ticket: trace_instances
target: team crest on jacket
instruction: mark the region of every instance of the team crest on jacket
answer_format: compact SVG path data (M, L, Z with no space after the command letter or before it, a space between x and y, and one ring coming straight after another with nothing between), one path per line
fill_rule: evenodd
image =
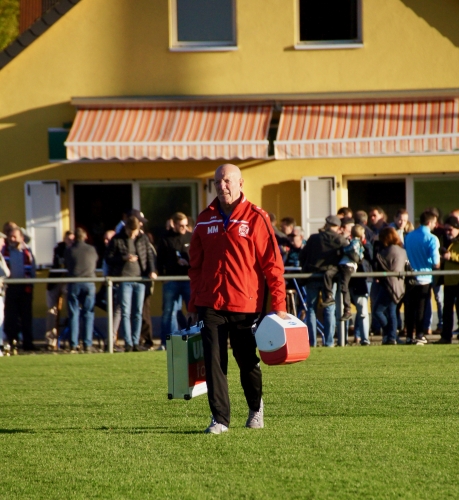
M245 224L240 224L239 229L239 235L245 237L248 235L249 231L249 226Z

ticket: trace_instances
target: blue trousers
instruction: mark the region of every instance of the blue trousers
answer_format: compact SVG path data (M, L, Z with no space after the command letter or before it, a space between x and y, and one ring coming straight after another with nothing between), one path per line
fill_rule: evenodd
M166 335L175 331L178 329L177 318L177 305L181 297L188 308L190 297L190 283L187 281L170 281L163 284L163 310L161 324L161 341L162 345L166 345Z
M142 314L145 291L145 284L138 282L121 282L119 288L119 300L121 308L121 328L124 335L125 344L131 346L139 344L142 321Z
M80 313L83 321L83 343L86 348L92 346L92 340L94 324L95 287L95 283L71 283L68 285L67 300L68 304L69 322L72 348L78 346L79 342L79 331Z

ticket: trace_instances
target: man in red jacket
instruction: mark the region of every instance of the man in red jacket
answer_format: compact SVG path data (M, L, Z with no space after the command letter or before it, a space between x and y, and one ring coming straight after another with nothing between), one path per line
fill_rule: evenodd
M286 317L284 270L280 253L268 214L258 207L248 202L242 191L243 181L239 168L229 163L219 166L215 173L216 199L199 215L190 245L190 262L191 296L189 307L192 318L203 321L202 333L209 403L213 418L205 433L220 434L227 431L230 423L230 407L227 380L228 355L227 340L229 336L234 356L239 366L241 382L249 409L246 428L263 428L262 377L252 327L262 310L266 282L272 296L272 310L282 318Z

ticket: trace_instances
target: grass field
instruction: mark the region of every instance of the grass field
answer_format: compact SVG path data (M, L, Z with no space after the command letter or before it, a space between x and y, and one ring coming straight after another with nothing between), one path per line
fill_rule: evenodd
M43 355L0 358L1 401L0 446L0 499L147 498L210 499L315 498L320 499L363 498L459 499L459 412L458 407L459 347L426 345L331 349L314 349L308 361L291 366L263 367L265 386L265 430L244 429L247 410L239 385L236 364L231 361L229 378L232 401L232 423L228 434L218 436L202 434L210 418L205 395L190 401L167 401L166 352L153 352L107 355Z

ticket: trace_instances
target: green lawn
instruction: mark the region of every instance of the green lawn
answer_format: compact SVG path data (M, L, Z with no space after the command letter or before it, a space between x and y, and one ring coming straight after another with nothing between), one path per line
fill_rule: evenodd
M133 498L225 499L292 498L393 498L432 499L459 498L459 402L457 386L459 378L459 346L426 346L355 347L313 350L308 361L291 366L263 367L265 384L265 430L244 429L247 413L234 361L230 365L230 390L232 398L232 426L227 434L218 436L202 434L210 418L205 395L190 401L167 401L166 352L118 354L20 356L0 359L1 400L0 423L0 499Z

